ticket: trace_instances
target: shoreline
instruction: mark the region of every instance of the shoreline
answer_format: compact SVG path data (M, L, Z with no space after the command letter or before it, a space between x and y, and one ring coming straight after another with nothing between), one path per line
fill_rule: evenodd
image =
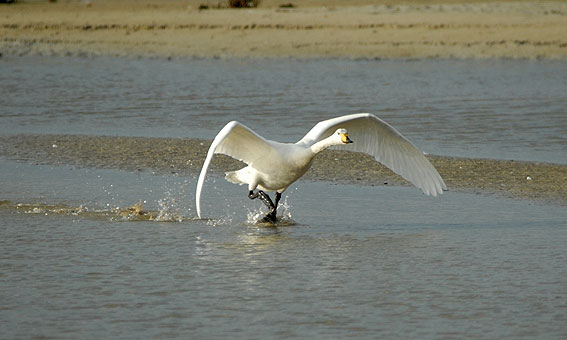
M151 171L157 174L175 174L183 176L194 176L198 175L210 144L210 140L189 139L69 135L2 135L0 139L0 156L10 160L40 164L61 165L69 165L88 168L111 168L134 172L139 171ZM486 159L476 159L427 155L444 179L450 191L499 196L507 198L532 200L539 203L567 206L567 164ZM393 185L411 185L403 179L375 161L369 156L352 152L327 150L316 157L312 167L301 180L324 181L332 183L370 186ZM218 155L213 158L210 169L211 174L220 175L225 171L236 169L245 164L226 156ZM336 167L336 163L353 164L350 168Z
M170 0L149 0L145 1L121 0L34 2L23 0L10 5L3 5L0 20L0 54L7 56L39 55L44 56L100 56L178 58L189 57L250 58L310 58L424 59L429 58L452 59L536 59L567 60L567 37L563 34L567 29L567 3L556 1L483 1L405 1L400 4L392 1L349 1L347 5L337 0L305 0L290 8L280 8L281 3L274 0L263 0L258 8L250 9L213 8L218 1L191 2ZM200 4L208 4L210 9L198 10Z

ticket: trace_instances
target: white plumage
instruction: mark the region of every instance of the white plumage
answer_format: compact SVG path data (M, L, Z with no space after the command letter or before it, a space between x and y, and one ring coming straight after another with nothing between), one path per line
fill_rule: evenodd
M248 165L240 170L227 172L226 179L234 183L247 184L250 192L256 189L267 191L275 191L280 194L291 184L304 175L311 165L313 158L326 148L345 144L344 150L367 153L386 166L422 190L425 194L435 196L446 190L446 185L437 171L427 159L413 144L387 123L372 114L358 113L339 117L319 122L297 143L283 143L267 140L237 121L230 122L217 134L209 149L198 180L196 192L196 204L198 216L201 217L200 197L208 168L214 154L224 154L244 162ZM273 209L274 218L279 196ZM352 136L353 142L348 138Z

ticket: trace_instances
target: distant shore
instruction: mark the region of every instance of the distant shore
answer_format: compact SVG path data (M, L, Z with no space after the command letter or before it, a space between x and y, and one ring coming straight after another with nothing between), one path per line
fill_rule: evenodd
M68 165L93 168L112 168L130 171L152 171L159 174L178 174L184 176L197 176L211 141L188 139L63 135L0 135L0 156L8 159L43 164ZM428 156L431 161L445 180L450 191L495 195L510 198L533 200L537 202L567 206L567 165L544 163ZM350 152L332 151L325 151L316 158L312 167L302 180L328 181L334 183L377 186L388 185L409 185L406 181L381 165L368 156ZM236 169L243 164L228 157L220 155L215 157L211 166L211 173L221 175L224 171ZM337 168L336 164L350 164L355 166Z
M560 1L461 1L457 0L421 1L367 1L314 0L288 1L262 0L258 8L248 9L217 8L226 1L129 0L47 1L20 0L13 4L0 4L0 53L5 56L40 55L56 55L150 57L176 58L187 57L239 57L358 58L535 58L567 60L567 3Z

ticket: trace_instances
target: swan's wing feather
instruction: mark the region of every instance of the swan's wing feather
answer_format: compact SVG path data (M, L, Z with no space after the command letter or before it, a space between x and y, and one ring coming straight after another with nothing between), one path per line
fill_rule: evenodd
M435 196L447 189L443 180L437 171L429 161L413 144L394 128L374 115L365 113L343 116L320 122L313 127L297 144L311 145L330 135L338 128L346 128L354 143L339 148L357 152L364 152L374 157L379 162L383 164L422 190L425 194Z
M268 141L244 125L236 121L231 121L217 134L209 149L199 176L196 192L196 205L198 217L201 217L200 198L207 171L214 154L224 154L244 162L256 168L262 168L266 164L265 160L270 157L264 156L273 152L274 148Z

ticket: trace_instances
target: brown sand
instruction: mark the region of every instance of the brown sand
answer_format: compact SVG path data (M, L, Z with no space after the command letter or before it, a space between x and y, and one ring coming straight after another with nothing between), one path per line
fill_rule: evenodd
M70 164L82 167L103 168L116 168L131 171L153 171L157 173L174 173L186 176L197 176L211 141L181 139L60 135L16 135L14 136L0 136L0 155L9 159L46 164ZM486 194L494 194L505 197L536 200L540 202L567 206L567 165L478 159L468 159L434 156L428 156L445 180L450 191L456 191ZM365 185L409 185L404 180L366 155L351 152L325 151L316 158L314 164L303 179ZM211 173L220 174L225 171L239 168L243 164L228 157L220 155L215 157L211 166Z
M263 0L256 9L242 9L212 8L227 1L147 0L72 0L44 1L20 0L13 5L0 4L0 53L7 55L97 55L130 56L185 57L192 56L257 57L435 58L534 58L567 59L567 1L475 1L441 0L435 1L351 0L347 1L335 0ZM294 4L295 8L279 8L280 4ZM201 3L209 6L208 10L198 10Z

